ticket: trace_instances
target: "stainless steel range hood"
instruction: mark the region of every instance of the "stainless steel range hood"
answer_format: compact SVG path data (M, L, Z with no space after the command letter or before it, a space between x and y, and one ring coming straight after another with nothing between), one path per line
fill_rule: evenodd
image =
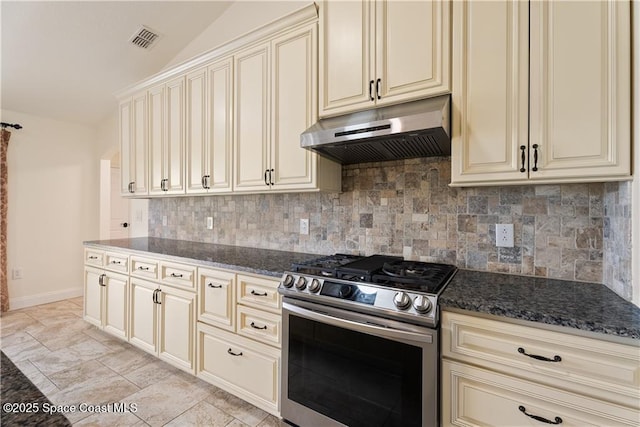
M423 157L450 155L451 148L450 131L450 95L438 97L395 105L321 120L301 134L301 146L343 164L349 164Z

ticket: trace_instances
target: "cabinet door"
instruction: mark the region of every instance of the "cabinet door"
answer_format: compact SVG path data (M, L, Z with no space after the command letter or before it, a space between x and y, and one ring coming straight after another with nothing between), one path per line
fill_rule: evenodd
M317 86L317 32L315 24L294 33L283 36L272 42L272 68L273 84L271 102L273 123L272 132L271 166L274 170L272 177L274 188L279 190L312 187L315 183L316 169L315 154L300 147L300 134L317 120L316 100Z
M147 102L146 93L135 95L132 99L121 103L119 108L120 126L121 170L121 194L131 196L148 194L148 163L147 114Z
M351 111L374 107L374 101L371 97L373 75L375 71L373 58L374 42L372 31L374 22L373 3L369 0L357 1L323 1L320 6L320 29L319 54L320 80L319 86L320 116L335 115ZM411 45L415 47L415 42Z
M206 193L207 192L204 180L204 176L208 174L209 166L207 163L207 119L208 115L207 90L207 67L188 73L186 79L186 192L190 194Z
M133 146L132 143L132 120L131 115L132 107L132 103L131 99L127 99L119 104L119 120L120 160L121 182L120 193L124 196L130 196L132 190L131 186L133 181L132 167L134 163L133 161L134 157L132 153Z
M538 171L530 170L531 179L622 177L630 177L630 102L631 96L630 73L630 1L611 0L594 2L585 1L531 2L531 131L530 150L537 148Z
M153 283L143 281L136 279L131 279L130 290L130 343L140 348L156 355L157 329L158 320L157 317L157 305L154 301L154 292L159 286Z
M84 272L84 320L97 326L102 327L103 310L102 299L102 287L100 284L100 277L104 271L90 267L85 267Z
M447 1L410 1L376 0L376 84L379 89L377 95L377 105L401 102L450 92L450 12L451 4Z
M228 192L232 190L232 147L233 141L232 137L233 121L233 58L227 58L211 65L208 69L209 120L208 137L208 145L207 162L209 166L207 170L209 193Z
M443 360L442 389L442 426L521 426L553 424L578 427L591 426L637 426L640 414L637 410L606 401L595 399L553 388L544 386L514 377L503 375L469 365Z
M104 290L104 330L123 339L127 340L128 332L128 290L128 276L108 272L104 280L105 285Z
M161 291L158 295L160 315L158 353L159 357L175 366L195 374L194 351L196 314L195 293L171 288L167 286L162 286Z
M199 268L198 270L199 284L198 288L199 294L198 320L231 331L235 331L235 308L236 304L235 295L235 273Z
M528 3L516 0L500 2L453 2L453 23L457 30L453 35L452 145L452 184L485 183L504 181L523 181L527 179L526 147L528 143ZM522 155L525 151L524 172Z
M165 165L166 169L164 178L167 180L165 186L165 194L179 194L184 193L185 189L184 181L185 177L184 171L185 135L185 80L183 76L167 83L166 87L165 122L166 135L165 150Z
M268 167L270 136L269 91L270 83L269 60L269 45L265 44L242 52L235 56L236 87L235 98L236 103L235 159L235 169L234 190L263 191L269 188L266 184L265 174Z
M149 167L150 171L149 178L149 193L157 195L163 194L162 183L165 168L164 163L164 130L163 125L164 121L165 85L158 85L148 90L148 106L149 136Z

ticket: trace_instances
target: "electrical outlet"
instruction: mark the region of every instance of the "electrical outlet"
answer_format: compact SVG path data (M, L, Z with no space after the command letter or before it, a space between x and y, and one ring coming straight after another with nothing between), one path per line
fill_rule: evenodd
M206 224L207 229L211 230L212 228L213 230L213 217L207 217Z
M513 224L496 224L496 247L514 247L514 228Z
M300 219L300 234L307 235L309 234L309 219Z
M15 268L13 269L12 270L12 278L13 280L17 280L22 279L23 275L23 271L22 268Z

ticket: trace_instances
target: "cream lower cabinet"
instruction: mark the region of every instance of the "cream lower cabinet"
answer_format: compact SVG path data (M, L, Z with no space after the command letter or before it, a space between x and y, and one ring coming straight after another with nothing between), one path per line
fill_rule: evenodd
M453 186L604 181L630 179L631 115L631 59L630 2L622 0L582 1L534 1L503 0L488 2L453 2L452 173Z
M106 258L105 252L85 250L85 262L92 263L84 266L84 304L83 317L87 322L91 323L109 333L126 340L128 336L128 306L129 276L122 274L96 267L97 263Z
M191 373L195 372L194 350L196 313L196 293L136 278L131 278L130 343L144 350L156 355L161 359L179 368Z
M251 275L213 269L199 268L199 307L197 333L197 376L240 397L258 407L279 417L279 386L281 331L281 299L277 291L279 280L268 277Z
M210 326L203 323L198 323L198 347L200 354L198 369L198 376L203 379L240 397L249 402L275 415L279 415L279 376L280 350Z
M557 424L573 426L637 426L640 419L640 352L638 347L614 343L455 313L444 312L442 322L442 426L503 426Z

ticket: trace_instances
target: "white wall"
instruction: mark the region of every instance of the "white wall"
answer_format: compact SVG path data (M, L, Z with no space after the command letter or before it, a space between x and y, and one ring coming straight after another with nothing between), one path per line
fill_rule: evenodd
M21 124L24 128L12 132L8 153L9 188L8 193L8 267L10 306L14 309L82 295L83 289L83 241L98 238L98 190L99 165L95 149L96 130L89 127L1 109L2 121ZM12 280L12 271L16 268L22 268L23 279Z
M262 0L260 1L239 1L231 5L224 13L189 44L172 60L168 63L166 69L212 49L278 19L312 3L312 0L296 0L280 1Z

